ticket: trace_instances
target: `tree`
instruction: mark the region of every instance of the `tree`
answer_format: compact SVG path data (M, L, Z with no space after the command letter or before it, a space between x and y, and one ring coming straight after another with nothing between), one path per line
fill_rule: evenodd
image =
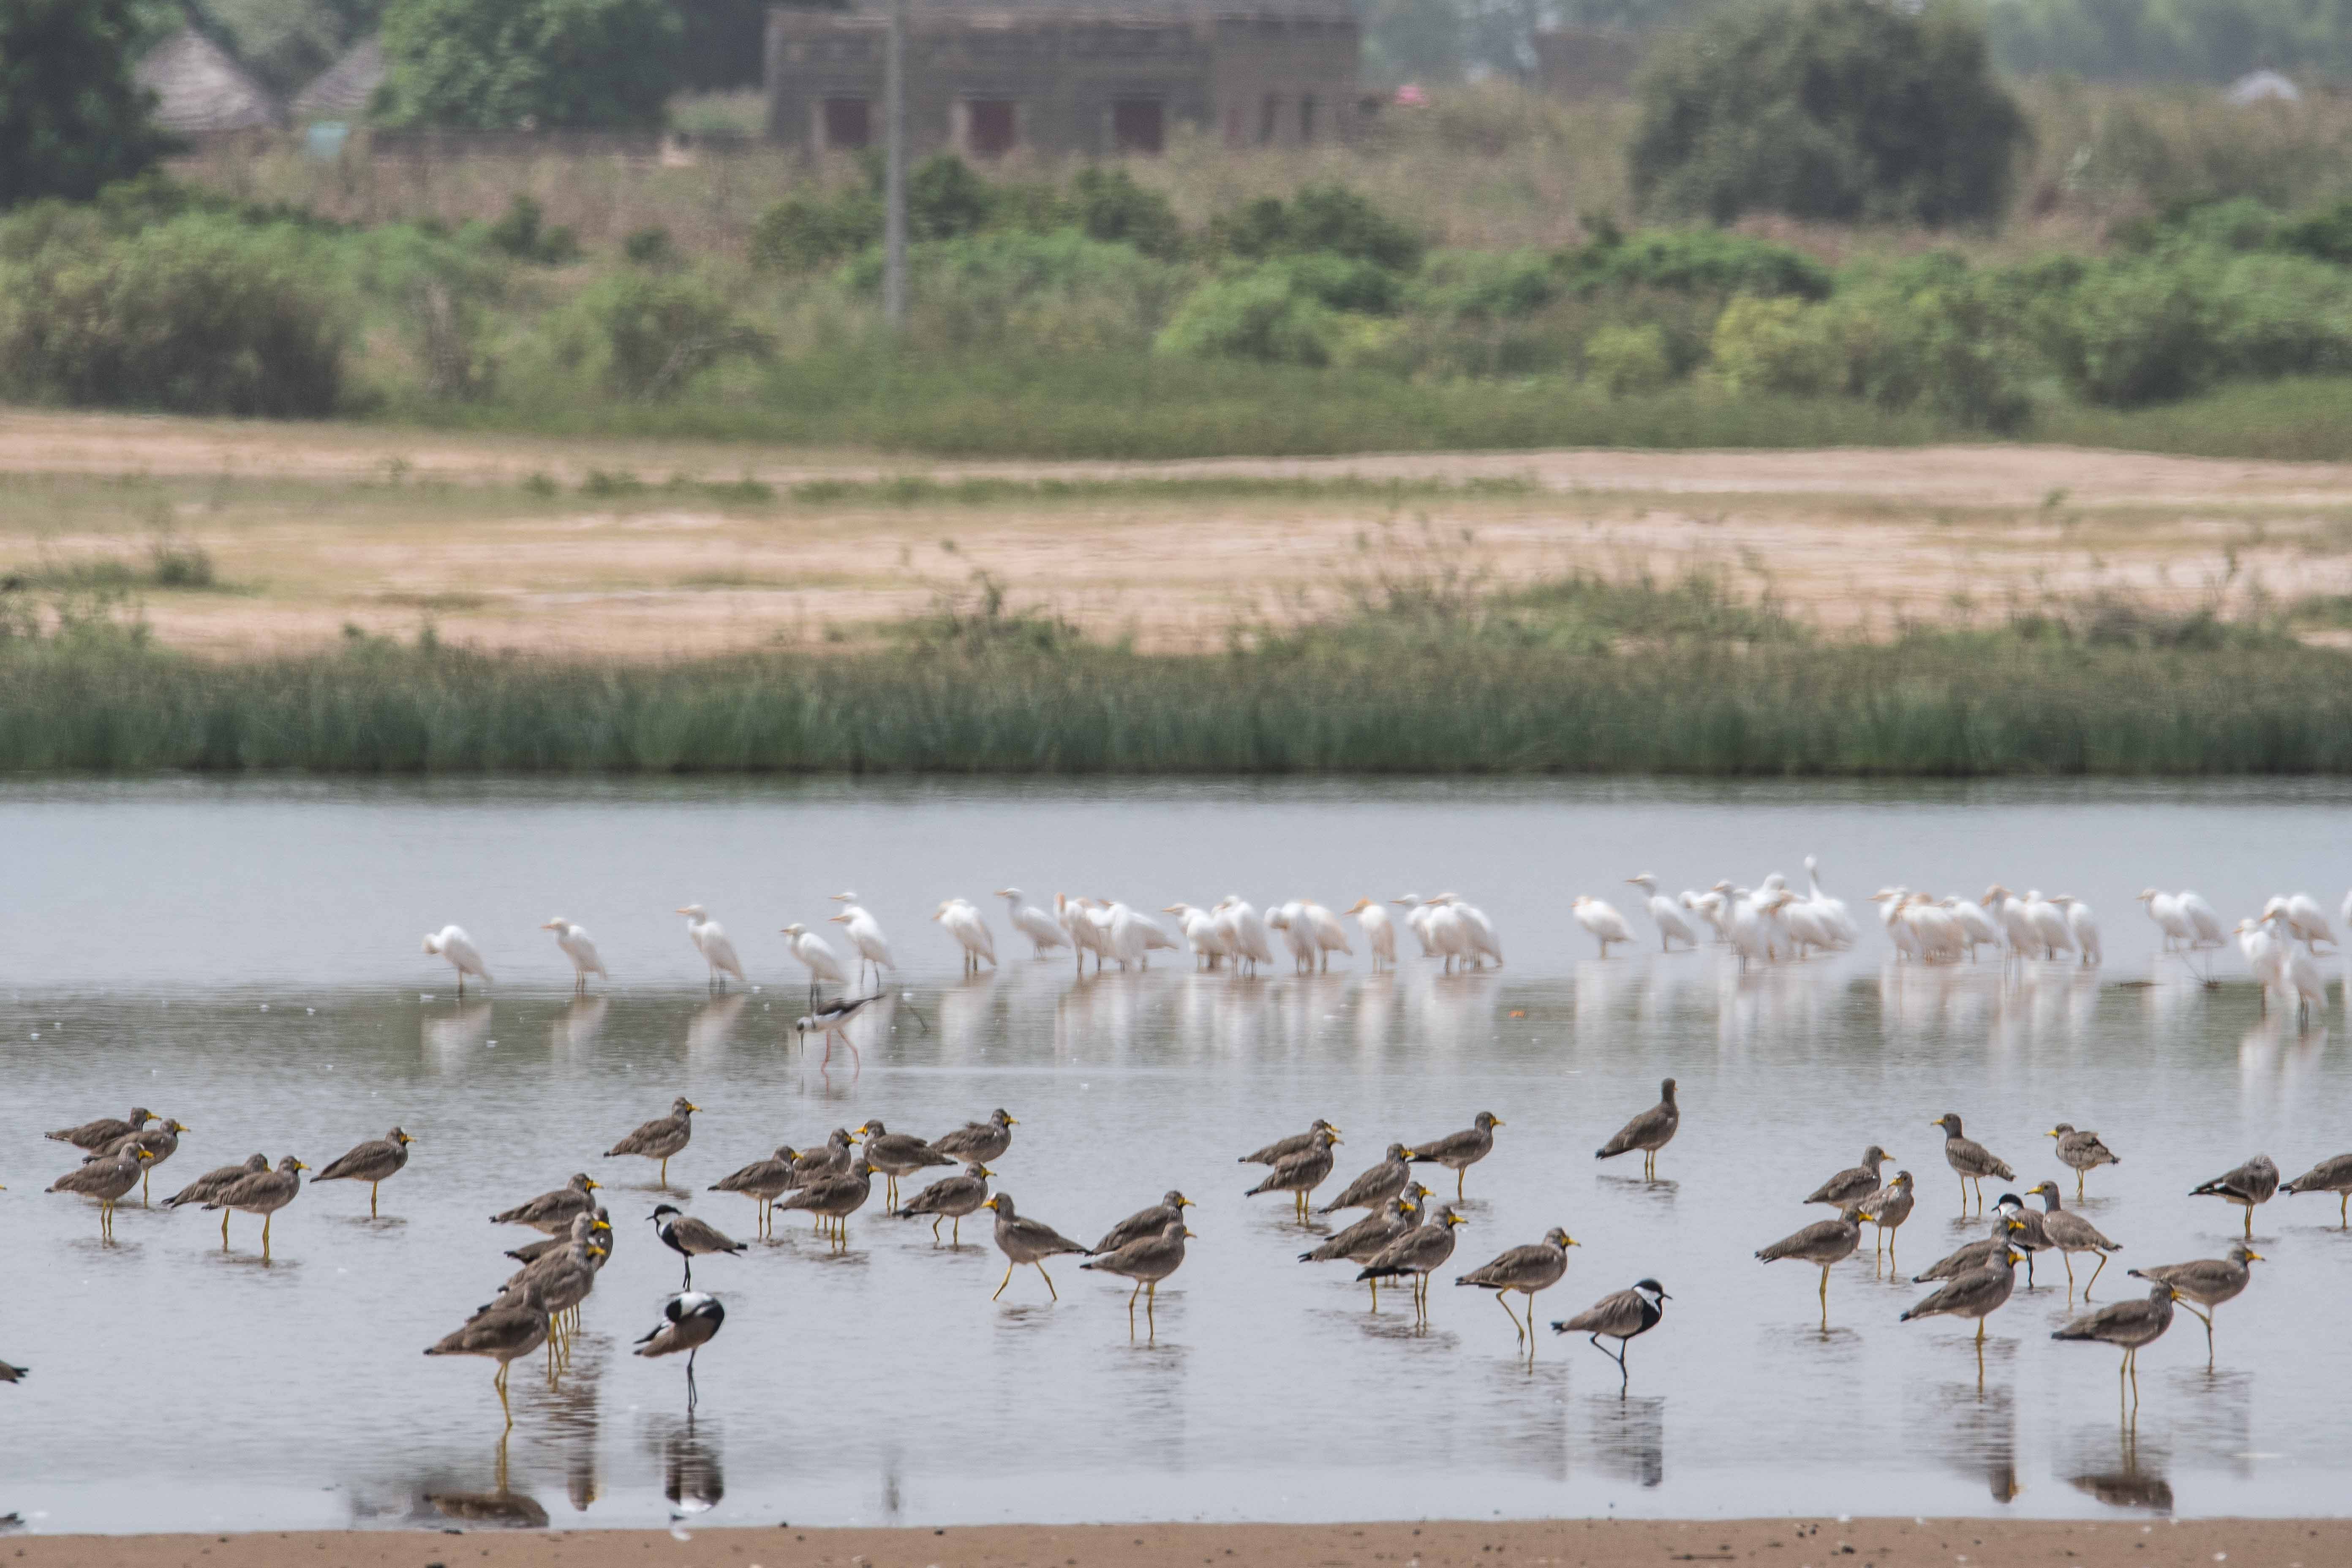
M388 70L374 113L381 123L472 129L658 127L676 83L680 23L666 0L389 0L381 31Z
M150 97L133 82L130 53L139 23L131 0L6 0L0 4L0 208L48 195L87 200L107 183L133 176L146 168L163 148L163 140L149 124Z
M1727 222L1751 209L1828 221L1906 221L1935 226L1996 221L2006 205L2017 153L2030 138L2022 114L1989 69L1983 32L1971 16L1948 4L1912 16L1877 0L1755 0L1724 11L1656 51L1638 81L1639 122L1630 156L1634 195L1654 212Z

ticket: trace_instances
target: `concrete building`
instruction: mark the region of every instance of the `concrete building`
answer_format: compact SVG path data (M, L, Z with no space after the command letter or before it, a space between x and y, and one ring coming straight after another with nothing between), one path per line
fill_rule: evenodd
M1177 125L1195 126L1234 146L1307 144L1350 135L1357 111L1359 28L1346 0L1001 0L987 7L949 0L908 0L907 105L909 147L919 153L944 148L987 159L1018 149L1088 156L1158 153ZM774 141L820 151L860 148L881 142L887 0L864 0L848 13L772 6L766 40L767 134Z

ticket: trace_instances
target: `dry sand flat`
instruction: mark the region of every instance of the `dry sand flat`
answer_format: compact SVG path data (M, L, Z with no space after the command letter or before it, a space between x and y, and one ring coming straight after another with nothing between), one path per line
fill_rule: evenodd
M1174 1524L850 1530L706 1529L683 1541L665 1531L429 1533L396 1531L20 1538L0 1542L0 1560L33 1568L1488 1568L1513 1562L1532 1568L1671 1568L1679 1563L1733 1562L1787 1568L2333 1568L2352 1560L2352 1521L2037 1521L1976 1520L1885 1520L1707 1521L1581 1521L1292 1525Z
M1830 628L1885 635L1906 620L1990 619L2018 605L2115 590L2167 608L2352 593L2352 466L2254 463L2021 447L1762 452L1564 451L1139 464L940 463L744 446L485 437L365 427L5 411L0 434L0 571L140 551L160 511L210 553L231 593L147 595L144 613L163 641L219 654L321 646L347 626L406 636L430 619L445 639L527 650L655 656L834 639L971 592L976 572L1004 584L1013 605L1045 609L1148 648L1214 648L1236 622L1282 622L1328 610L1382 575L1458 570L1499 585L1577 571L1670 579L1703 568ZM579 488L592 471L791 485L814 479L1286 479L1338 487L1292 495L1101 493L972 504L887 505L873 495L732 507L688 492L595 499ZM1339 480L1469 481L1518 480L1511 493L1380 496ZM556 482L553 495L522 488L536 474Z

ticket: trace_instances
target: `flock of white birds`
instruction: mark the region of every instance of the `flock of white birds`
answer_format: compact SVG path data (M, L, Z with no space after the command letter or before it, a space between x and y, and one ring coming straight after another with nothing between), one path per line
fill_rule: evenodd
M1235 894L1205 908L1181 902L1163 907L1176 931L1121 902L1056 894L1050 911L1011 887L997 889L1010 926L1041 961L1066 949L1082 974L1090 953L1097 967L1148 968L1152 952L1189 952L1196 968L1253 973L1286 957L1296 972L1325 972L1334 952L1353 957L1360 936L1375 971L1397 965L1400 926L1424 960L1440 962L1445 973L1504 965L1502 947L1489 917L1454 892L1360 900L1341 912L1303 899L1259 910ZM2097 965L2104 961L2099 928L2091 907L2068 894L2017 893L1996 882L1978 900L1887 887L1869 897L1897 960L1927 964L1976 963L1982 949L2009 960ZM1726 881L1669 896L1648 871L1629 879L1662 952L1696 949L1705 942L1731 949L1742 967L1787 963L1854 946L1862 931L1846 904L1822 889L1815 857L1806 857L1803 892L1776 871L1753 889ZM2316 955L2336 938L2326 910L2307 893L2283 894L2230 929L2197 892L2146 889L2137 896L2161 933L2163 952L2189 953L2225 947L2234 936L2252 977L2305 1011L2326 1005L2326 983ZM851 890L832 896L843 908L824 923L840 925L847 954L797 921L781 931L811 985L846 986L898 967L881 924ZM966 973L998 964L994 933L980 908L961 898L949 898L930 916L960 949ZM677 909L715 985L746 980L734 942L701 904ZM1643 941L1624 912L1597 897L1575 896L1568 911L1608 959L1612 946ZM457 970L460 997L468 977L491 982L481 949L459 925L425 936L423 948ZM560 916L543 923L574 968L577 988L608 973L586 929ZM2352 892L2346 895L2341 917L2352 928Z

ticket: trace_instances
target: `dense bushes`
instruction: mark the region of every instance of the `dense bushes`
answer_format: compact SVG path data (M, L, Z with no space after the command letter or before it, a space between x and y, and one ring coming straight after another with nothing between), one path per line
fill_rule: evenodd
M1908 221L1932 226L1991 222L2005 207L2015 159L2026 135L2022 113L1991 76L1980 30L1958 10L1945 6L1915 16L1874 0L1748 0L1654 50L1638 82L1641 121L1630 156L1634 194L1652 211L1724 221L1759 209L1826 221Z
M952 153L939 153L916 165L908 175L908 237L916 242L953 239L991 230L1045 235L1068 228L1097 242L1124 245L1150 258L1171 259L1186 250L1186 236L1166 198L1139 185L1123 170L1084 169L1066 186L988 183ZM790 197L770 208L755 225L749 253L754 266L787 272L807 272L833 265L882 241L884 226L881 163L868 158L866 182L823 195Z
M10 396L78 404L281 416L318 416L336 409L348 327L339 302L310 268L302 236L283 227L257 228L207 214L175 218L124 237L58 226L25 255L0 263L0 384Z
M131 47L141 19L132 0L9 0L0 6L0 209L49 195L87 200L106 184L136 176L163 151L163 142L148 122L146 95L131 79Z
M387 70L371 114L379 123L487 130L659 127L677 82L681 28L677 16L664 0L387 0L380 30Z

